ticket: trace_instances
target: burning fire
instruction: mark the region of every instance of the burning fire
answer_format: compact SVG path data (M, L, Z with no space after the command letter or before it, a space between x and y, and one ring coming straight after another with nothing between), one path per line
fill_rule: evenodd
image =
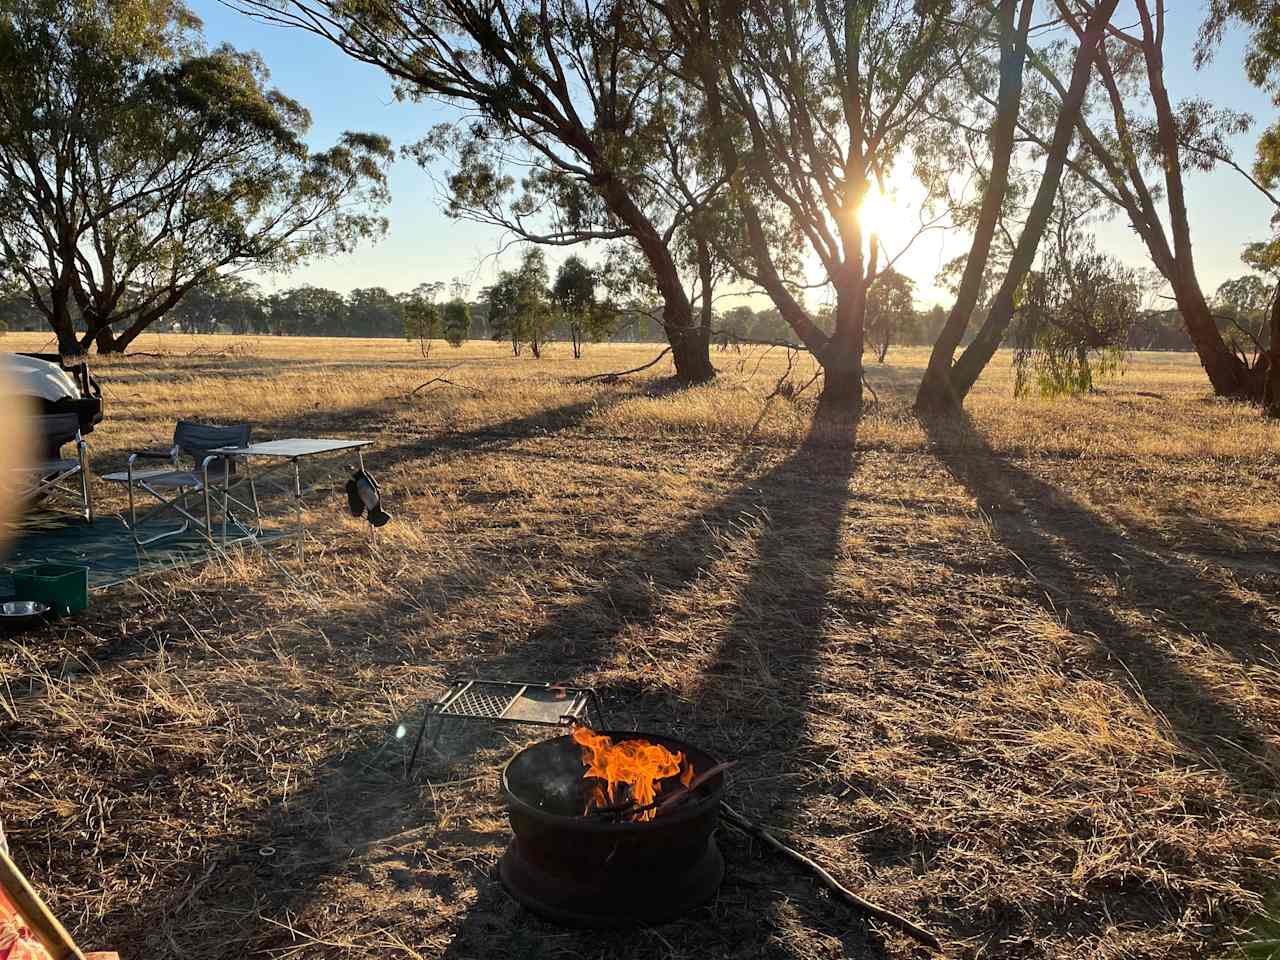
M593 785L584 813L603 807L630 803L639 808L630 818L642 821L652 820L657 812L652 806L657 798L658 781L679 774L681 785L688 787L694 779L693 763L686 763L683 751L673 752L660 745L643 740L624 740L615 744L610 737L596 733L587 727L577 726L571 736L581 748L585 768L584 779L597 779L605 783Z

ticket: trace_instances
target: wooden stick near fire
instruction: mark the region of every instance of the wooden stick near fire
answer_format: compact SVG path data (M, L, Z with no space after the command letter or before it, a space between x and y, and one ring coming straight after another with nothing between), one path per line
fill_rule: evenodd
M751 821L722 801L721 806L722 815L728 822L763 841L767 845L811 870L833 893L855 908L894 927L936 951L941 951L941 943L935 936L912 921L866 900L844 887L829 873L812 859L783 843L762 827Z

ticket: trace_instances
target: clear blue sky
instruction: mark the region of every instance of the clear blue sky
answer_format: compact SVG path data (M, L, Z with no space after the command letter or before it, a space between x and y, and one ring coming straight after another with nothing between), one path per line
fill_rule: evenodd
M378 70L345 57L326 41L301 31L262 24L213 0L192 0L192 8L204 21L207 41L259 51L271 71L273 83L312 111L311 143L319 148L330 145L344 129L368 130L388 135L397 147L418 139L434 124L450 118L444 106L396 102L388 79ZM397 292L410 289L420 282L459 279L472 284L473 297L501 266L509 266L518 254L509 251L502 261L494 258L504 239L496 229L447 219L441 211L437 186L413 161L398 160L391 169L390 229L385 239L346 256L315 262L284 276L260 278L268 289L310 283L345 292L355 287L378 285ZM1271 206L1235 172L1224 169L1188 177L1192 233L1202 284L1210 292L1224 279L1246 272L1238 257L1244 243L1268 236ZM1244 38L1231 33L1211 67L1197 72L1191 66L1191 48L1201 15L1198 3L1189 14L1171 13L1166 42L1167 82L1174 99L1200 95L1216 104L1251 113L1255 119L1254 130L1235 141L1236 158L1244 167L1251 165L1256 134L1277 115L1268 97L1247 84L1241 65ZM924 248L903 264L917 282L921 301L943 300L930 275L940 261L964 251L966 238L953 235ZM1136 266L1150 266L1144 251L1123 219L1117 218L1097 228L1104 247Z

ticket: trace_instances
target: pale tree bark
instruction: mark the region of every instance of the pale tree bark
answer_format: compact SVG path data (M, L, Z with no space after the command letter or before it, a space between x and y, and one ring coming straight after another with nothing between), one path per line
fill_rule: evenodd
M982 327L974 340L955 363L951 377L953 389L961 397L966 396L999 347L1013 317L1015 296L1035 260L1039 244L1051 216L1077 120L1090 82L1093 54L1099 45L1119 0L1103 0L1094 9L1080 37L1070 83L1062 103L1037 193L1001 284Z
M915 405L919 413L934 413L959 408L964 399L955 393L950 374L955 355L980 296L985 271L1007 190L1018 116L1021 105L1027 42L1035 0L1019 0L1002 0L998 12L1001 51L997 107L991 134L991 167L975 227L974 236L954 303L932 349L928 366L918 390Z
M1253 369L1229 349L1221 335L1197 276L1190 233L1177 120L1164 81L1163 47L1166 15L1164 0L1135 0L1139 33L1134 34L1112 27L1108 32L1109 39L1128 48L1144 72L1146 87L1154 110L1162 182L1167 202L1163 217L1138 155L1137 142L1116 64L1104 42L1095 50L1095 64L1112 112L1118 149L1108 146L1082 115L1077 122L1078 132L1100 172L1073 164L1074 171L1098 190L1100 195L1123 211L1146 247L1156 269L1168 282L1188 334L1216 395L1257 401L1261 395L1264 377L1261 368ZM1079 37L1086 29L1062 0L1058 0L1058 10ZM1035 64L1042 76L1063 96L1063 85L1043 61Z
M1117 6L1117 0L1103 0L1093 8L1086 25L1080 31L1070 82L1062 97L1052 139L1047 146L1045 165L1037 192L1001 283L979 333L947 372L946 379L922 385L916 408L928 412L958 409L1000 345L1013 317L1016 293L1034 262L1042 236L1050 218L1076 125L1091 77L1093 58ZM969 262L966 272L975 265Z

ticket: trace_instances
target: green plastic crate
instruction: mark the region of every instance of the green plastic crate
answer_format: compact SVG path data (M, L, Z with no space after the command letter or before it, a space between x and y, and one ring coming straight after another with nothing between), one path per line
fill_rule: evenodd
M14 591L17 599L36 601L49 604L52 613L65 616L85 609L88 604L88 567L60 564L42 564L17 570L13 572Z

